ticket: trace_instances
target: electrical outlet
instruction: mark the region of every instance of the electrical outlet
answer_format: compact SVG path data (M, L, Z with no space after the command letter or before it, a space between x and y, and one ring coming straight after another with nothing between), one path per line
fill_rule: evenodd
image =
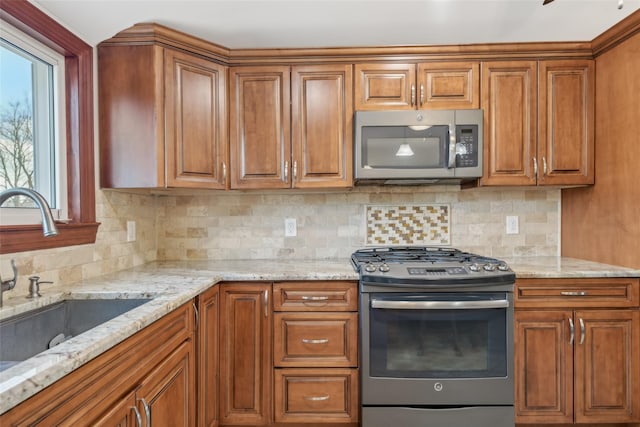
M519 234L519 220L518 216L506 216L506 234Z
M127 221L127 242L132 242L136 240L136 222L134 221Z
M296 219L294 218L285 218L285 236L288 237L295 237L297 234L297 228Z

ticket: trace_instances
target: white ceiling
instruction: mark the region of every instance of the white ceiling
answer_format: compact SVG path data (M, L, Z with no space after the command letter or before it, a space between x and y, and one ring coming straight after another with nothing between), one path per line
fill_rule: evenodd
M542 0L340 0L94 0L30 0L92 46L137 22L156 22L191 34L229 48L320 47L411 45L436 45L504 42L553 41L590 41L613 25L640 8L640 0L624 0L624 7L619 11L618 0L557 0L543 7Z

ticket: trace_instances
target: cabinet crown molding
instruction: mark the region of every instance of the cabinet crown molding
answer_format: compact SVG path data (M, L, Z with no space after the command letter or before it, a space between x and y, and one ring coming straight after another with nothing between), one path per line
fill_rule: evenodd
M139 23L118 33L111 38L101 42L101 45L136 44L156 44L190 52L229 66L241 65L292 64L298 63L323 62L357 63L377 61L384 62L395 61L412 62L464 60L472 60L577 59L592 59L617 45L640 31L640 10L630 15L591 41L557 42L495 43L456 45L420 45L353 47L291 48L254 49L231 49L168 27L157 23Z

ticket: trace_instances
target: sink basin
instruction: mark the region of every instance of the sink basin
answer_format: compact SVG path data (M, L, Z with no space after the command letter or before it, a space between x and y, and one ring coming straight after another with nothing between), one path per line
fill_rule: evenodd
M8 318L0 321L0 371L8 368L40 353L145 303L151 299L68 299Z

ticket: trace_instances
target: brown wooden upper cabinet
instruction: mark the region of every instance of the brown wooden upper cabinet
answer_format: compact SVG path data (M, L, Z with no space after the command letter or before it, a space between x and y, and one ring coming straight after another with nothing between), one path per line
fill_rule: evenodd
M225 89L226 67L191 54L154 45L116 45L100 44L98 48L100 123L101 186L108 188L154 188L175 187L198 188L225 188L227 155L226 100Z
M367 110L399 110L422 109L474 109L479 108L480 100L480 83L479 62L472 62L461 61L455 62L398 63L379 63L355 64L355 107L356 111Z
M353 183L352 170L352 65L330 65L289 66L232 67L229 72L230 124L230 164L232 189L324 188L352 187Z
M590 60L547 60L543 61L506 61L486 62L482 64L482 107L484 111L484 174L480 185L585 185L594 183L594 62Z

